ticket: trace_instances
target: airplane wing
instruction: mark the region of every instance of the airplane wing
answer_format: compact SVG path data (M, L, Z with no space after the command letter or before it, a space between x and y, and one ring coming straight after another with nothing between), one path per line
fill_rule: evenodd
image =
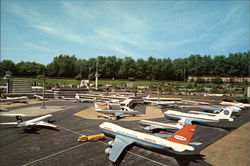
M123 117L124 114L119 112L116 112L115 115L117 117Z
M35 124L35 125L39 126L43 126L47 127L56 128L57 126L43 121L41 121Z
M144 128L144 129L148 131L156 129L166 129L166 127L159 126L153 125L151 125Z
M0 123L0 125L17 125L19 123L15 122L8 122L4 123Z
M125 148L129 145L133 143L134 143L134 141L128 138L121 136L117 135L119 136L116 136L115 140L110 153L109 158L111 161L116 162L116 161Z

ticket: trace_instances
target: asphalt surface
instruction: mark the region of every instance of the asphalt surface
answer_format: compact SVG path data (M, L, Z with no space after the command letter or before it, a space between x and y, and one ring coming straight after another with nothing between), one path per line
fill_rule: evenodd
M54 124L57 125L59 130L55 130L43 128L36 131L24 132L22 128L18 128L7 126L0 126L0 162L2 166L33 165L31 166L46 165L60 166L63 165L102 165L135 165L152 166L163 165L180 166L188 165L192 166L205 165L211 165L204 161L205 157L199 154L200 151L250 120L250 111L246 109L235 115L235 120L232 122L220 122L216 124L202 125L198 124L197 129L191 141L204 143L202 145L195 147L195 152L179 154L171 152L153 151L149 149L144 149L140 147L134 146L127 148L120 158L118 162L114 164L109 161L108 157L103 151L108 147L107 142L112 139L110 137L103 141L93 142L78 143L77 138L82 134L87 135L101 133L98 129L98 125L107 120L88 120L73 115L73 114L91 106L91 103L74 103L70 101L52 101L45 104L55 106L71 106L73 107L59 112L52 113L55 120ZM121 126L135 130L145 132L138 122L139 121L112 121ZM145 105L137 105L134 109L144 111L145 109ZM0 121L2 122L13 121L13 118L6 118L1 117ZM174 122L165 118L154 119L154 120L164 122ZM36 106L41 104L35 104L22 106L22 108ZM10 108L10 112L14 109L20 108L19 106L14 108ZM192 109L182 108L184 112ZM164 130L159 133L166 133Z

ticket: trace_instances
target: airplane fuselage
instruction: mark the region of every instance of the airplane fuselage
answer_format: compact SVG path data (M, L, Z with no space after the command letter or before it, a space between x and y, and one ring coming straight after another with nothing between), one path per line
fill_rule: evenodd
M219 120L216 116L212 115L198 114L185 113L181 112L173 111L169 110L165 112L164 111L164 115L172 118L179 119L185 118L186 119L192 119L192 121L199 122L219 122Z
M141 120L139 123L142 125L147 126L154 125L152 126L157 126L162 129L173 129L177 130L178 129L182 129L180 128L184 127L176 124L164 123L153 121L145 120Z

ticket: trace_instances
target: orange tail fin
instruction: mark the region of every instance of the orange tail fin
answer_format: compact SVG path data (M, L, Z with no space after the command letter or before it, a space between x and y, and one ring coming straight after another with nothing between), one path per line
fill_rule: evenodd
M177 143L186 145L189 144L194 132L196 128L196 125L186 125L181 129L179 130L169 137L166 139L169 141Z

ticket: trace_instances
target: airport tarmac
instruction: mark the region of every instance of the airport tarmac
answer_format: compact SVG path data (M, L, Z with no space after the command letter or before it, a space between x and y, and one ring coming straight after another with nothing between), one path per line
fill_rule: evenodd
M76 113L88 108L93 107L93 103L75 103L68 101L49 101L45 103L49 107L53 107L64 108L56 112L52 112L54 120L57 120L53 123L58 126L59 131L44 128L33 133L23 133L22 129L4 126L0 126L0 162L2 166L31 165L83 165L112 165L104 151L108 146L107 142L112 138L108 138L104 141L80 143L77 142L77 138L82 134L87 135L101 133L98 129L98 125L107 120L104 119L95 120L93 119L86 119L73 115ZM189 153L185 155L174 154L169 152L163 153L164 152L159 153L144 149L134 146L122 155L121 159L116 165L144 165L148 166L161 165L175 166L182 165L212 165L206 162L205 163L206 156L199 155L199 152L237 128L249 121L250 114L248 110L243 110L241 115L236 116L235 121L231 123L227 122L220 122L219 127L210 127L214 125L198 125L197 129L192 140L194 142L201 142L204 144L197 146L195 152ZM133 121L113 121L113 123L135 130L145 132L139 124L137 120ZM20 109L39 107L40 103L35 104L31 104L10 108L10 113L15 110ZM1 117L0 121L3 122L12 121L13 118ZM171 121L163 117L154 120L165 122ZM146 106L139 105L134 108L137 109L141 109ZM183 111L188 111L186 107Z

